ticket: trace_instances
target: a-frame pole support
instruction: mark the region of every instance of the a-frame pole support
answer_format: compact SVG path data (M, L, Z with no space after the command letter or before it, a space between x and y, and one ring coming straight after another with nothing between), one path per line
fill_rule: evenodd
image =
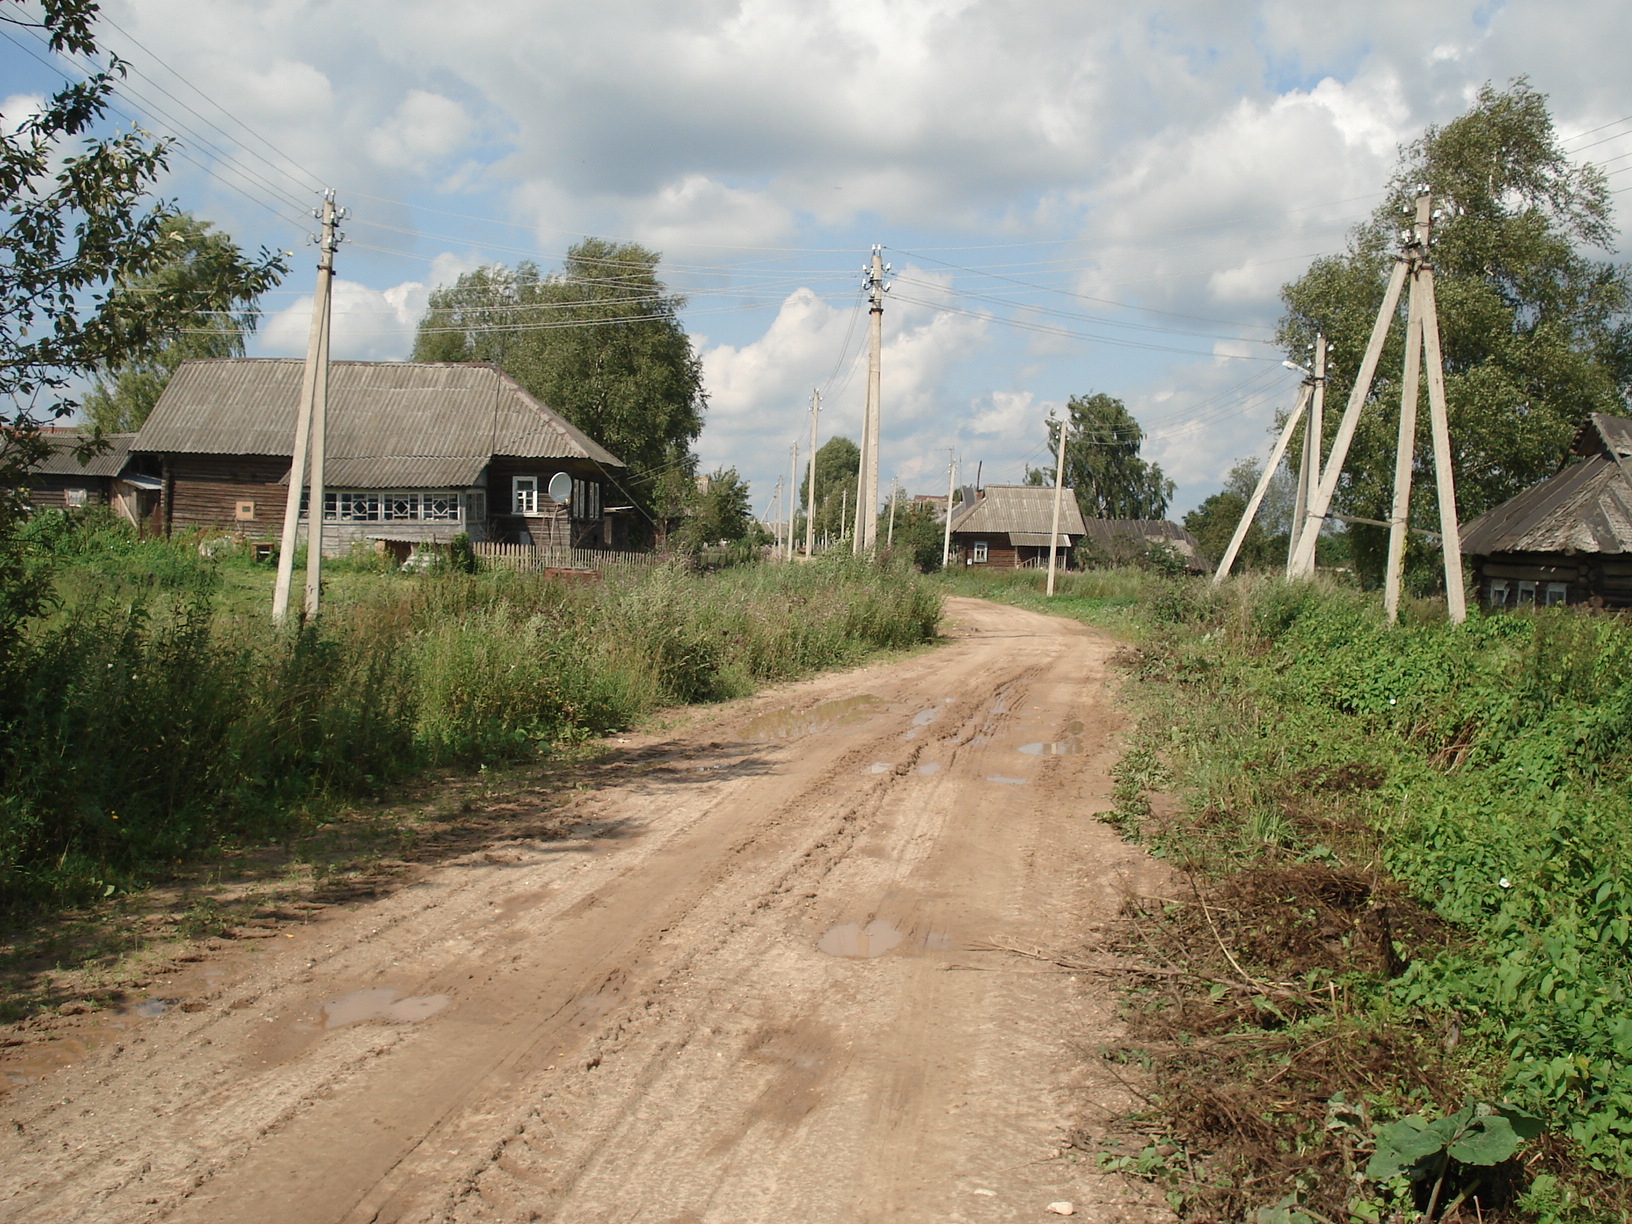
M1266 491L1310 400L1314 387L1313 379L1306 379L1296 406L1279 436L1229 544L1213 576L1214 585L1220 583L1228 576L1241 544L1255 517Z

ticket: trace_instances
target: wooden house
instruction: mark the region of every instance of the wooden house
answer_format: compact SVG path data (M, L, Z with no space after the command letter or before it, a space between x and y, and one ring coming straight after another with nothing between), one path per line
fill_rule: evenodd
M1632 607L1632 419L1592 414L1571 447L1572 460L1555 475L1469 522L1462 530L1461 551L1470 560L1473 583L1480 601L1491 608L1577 604L1615 608Z
M156 514L161 486L155 470L129 452L135 434L105 434L106 448L81 460L77 448L86 438L78 429L48 427L41 431L52 452L31 468L25 503L33 510L57 509L66 510L105 505L135 524L157 526Z
M1165 548L1174 554L1189 572L1208 573L1213 569L1201 554L1199 541L1186 528L1168 520L1087 518L1085 522L1085 547L1112 565L1132 564L1148 554L1152 548Z
M606 493L623 463L490 364L340 361L331 363L327 404L324 516L324 551L343 553L359 543L437 543L467 532L474 541L605 548L619 544ZM131 454L156 462L161 481L161 519L166 531L193 528L219 529L258 540L277 539L284 517L303 371L300 360L235 358L186 362L179 368L130 447Z
M1055 499L1052 487L1011 485L992 485L979 490L964 490L961 500L954 505L951 535L954 562L969 566L987 565L1011 568L1048 566ZM1064 489L1061 501L1058 537L1053 540L1059 566L1068 563L1073 544L1086 530L1072 490Z

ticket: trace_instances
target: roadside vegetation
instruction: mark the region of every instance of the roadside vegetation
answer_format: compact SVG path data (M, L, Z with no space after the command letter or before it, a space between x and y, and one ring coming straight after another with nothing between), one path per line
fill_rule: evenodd
M12 912L93 900L162 875L173 863L216 847L292 837L328 806L433 768L469 769L532 759L577 740L630 726L662 706L731 698L759 686L930 639L939 619L939 597L904 568L873 566L839 555L801 566L743 565L710 575L662 565L582 584L511 572L395 574L368 559L334 566L325 614L316 625L279 632L268 618L271 572L231 551L205 557L195 539L141 540L106 514L71 519L42 514L22 528L23 556L53 591L43 613L23 622L0 666L0 896Z
M1118 627L1132 639L1125 692L1137 713L1108 820L1176 867L1185 883L1170 899L1134 905L1116 941L1140 967L1128 997L1129 1042L1113 1052L1150 1108L1101 1159L1162 1186L1183 1218L1282 1222L1440 1219L1627 1220L1632 1205L1632 885L1628 748L1632 738L1632 628L1621 619L1563 609L1482 617L1452 628L1435 604L1417 604L1390 630L1371 596L1355 590L1258 578L1225 585L1127 571L1070 577L1052 609ZM1039 576L980 582L987 594L1041 607Z

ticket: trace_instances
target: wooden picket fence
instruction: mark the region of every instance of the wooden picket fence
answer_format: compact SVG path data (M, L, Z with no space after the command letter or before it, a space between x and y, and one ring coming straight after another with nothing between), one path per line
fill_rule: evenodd
M654 554L547 546L483 542L471 544L474 554L485 563L523 571L538 571L556 569L604 572L610 570L640 569L659 563L662 559Z

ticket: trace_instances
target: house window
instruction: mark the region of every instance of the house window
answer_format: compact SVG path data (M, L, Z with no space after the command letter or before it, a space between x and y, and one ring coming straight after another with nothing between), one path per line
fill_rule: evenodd
M1517 585L1517 598L1514 606L1523 607L1534 607L1536 603L1536 583L1532 581L1519 581Z
M574 479L573 484L571 517L580 520L592 520L601 518L601 501L599 483Z
M513 478L513 513L520 515L538 515L538 478L534 476L518 476Z
M1510 583L1504 579L1492 579L1487 582L1486 593L1487 606L1494 609L1506 607L1511 596Z
M459 495L455 492L375 491L337 490L324 493L324 522L341 523L397 522L406 521L457 522L460 517ZM307 511L309 494L302 492L302 515Z
M88 499L88 490L81 488L69 488L64 491L65 505L69 507L83 507L87 505Z
M977 564L986 563L988 560L988 541L980 540L982 541L975 541L972 546L972 561Z
M478 524L485 523L487 517L486 494L485 490L474 490L468 494L468 506L469 520Z
M1550 582L1546 584L1544 596L1544 606L1549 607L1566 604L1568 589L1566 584Z

